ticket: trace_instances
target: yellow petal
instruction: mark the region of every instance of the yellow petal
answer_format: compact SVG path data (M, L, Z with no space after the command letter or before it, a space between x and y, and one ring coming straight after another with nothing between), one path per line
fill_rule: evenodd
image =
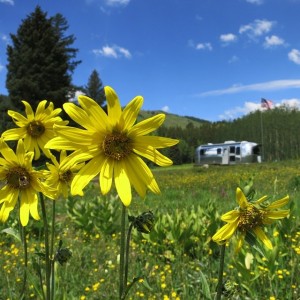
M244 194L240 188L237 188L236 191L236 198L239 205L242 209L245 209L248 205L249 204Z
M82 95L78 97L79 103L87 112L90 118L94 128L101 131L105 131L107 128L108 122L109 124L107 115L104 111L99 105L99 104L92 99L88 97Z
M149 145L153 147L158 149L161 148L170 147L177 144L180 141L176 139L174 139L161 137L155 136L137 136L134 141L134 145L141 145L139 144L145 145Z
M152 117L142 121L133 126L132 129L129 130L128 135L130 137L140 136L145 135L154 131L162 125L165 119L165 115L163 114L159 114Z
M143 99L141 96L137 96L127 104L127 105L123 111L122 114L124 120L125 128L124 126L124 131L129 130L134 124L135 123L140 110L143 104Z
M86 111L85 111L81 108L77 106L73 103L65 103L63 106L63 107L66 112L73 120L84 128L88 129L89 130L94 130L94 127L92 122L91 122L89 117Z
M109 120L113 126L119 122L121 115L122 112L119 100L117 95L114 90L110 87L109 86L105 86L104 88L107 102L107 105Z
M275 201L269 205L269 206L265 209L270 210L274 209L279 208L285 205L289 202L289 197L288 195L283 198L279 200Z
M26 115L28 119L28 121L32 121L34 118L34 113L31 106L28 102L23 100L22 103L24 104L25 108Z
M29 201L27 193L22 193L24 192L20 193L21 198L20 210L20 220L23 227L27 225L29 220L29 207L30 209Z
M86 185L100 172L102 167L103 161L98 158L94 158L91 160L82 168L80 170L75 176L72 182L71 187L71 193L74 195L83 195L83 190Z
M245 237L245 233L240 233L237 243L235 250L235 253L239 252L244 242Z
M112 184L113 173L114 165L114 161L107 158L103 161L103 163L99 177L99 181L101 189L102 194L106 194L110 191Z
M280 219L284 218L288 216L290 212L290 210L280 210L278 211L266 211L265 216L264 214L264 218L267 218L277 220L275 219Z
M237 210L232 210L228 212L223 215L222 214L221 220L226 222L229 223L236 222L240 215L240 212Z
M58 135L66 140L76 144L87 146L91 144L93 140L93 133L89 131L73 127L56 125L55 124L54 129L57 134ZM47 142L47 147L49 147L48 143Z
M128 177L130 178L130 181L132 181L135 188L141 197L145 197L145 186L150 189L153 193L158 194L160 193L160 190L156 181L151 171L144 161L139 157L135 155L131 155L133 156L129 156L126 162L126 169L128 173Z
M253 230L256 235L264 244L268 249L273 249L272 243L271 242L265 234L263 230L261 229L263 228L257 227L253 229Z
M234 222L232 223L228 223L218 230L214 236L212 238L213 241L223 244L226 241L230 239L236 230L238 225L238 222Z
M17 140L21 138L24 138L27 133L27 131L25 127L20 127L22 128L17 128L9 129L2 133L2 138L5 140Z
M131 202L131 196L132 198L131 191L131 187L130 182L122 162L118 162L120 163L115 163L114 173L115 185L119 196L122 202L125 206L129 206Z
M151 146L149 146L141 144L142 145L135 145L135 148L132 150L139 155L144 157L148 159L156 164L160 166L169 166L173 164L172 160L171 160L167 157L161 154L161 153Z

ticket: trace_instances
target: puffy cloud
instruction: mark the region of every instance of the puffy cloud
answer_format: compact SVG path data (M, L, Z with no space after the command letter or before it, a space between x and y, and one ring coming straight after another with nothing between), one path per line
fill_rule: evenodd
M169 112L170 109L169 106L165 105L167 106L164 106L160 109L165 112Z
M255 102L247 101L242 105L244 106L238 106L231 109L225 111L223 114L219 115L220 120L232 120L242 116L258 110L265 110L262 107L260 102ZM290 99L283 99L279 102L278 103L274 103L276 108L277 107L284 107L292 109L300 109L300 99L294 98Z
M109 6L125 6L129 4L130 0L106 0L106 4Z
M251 4L254 4L259 5L263 4L263 0L247 0L245 1Z
M211 43L198 43L195 47L195 49L200 50L207 50L211 51L213 49Z
M234 55L229 59L228 63L231 63L229 64L234 63L238 61L239 61L239 57L235 55Z
M0 73L3 69L4 70L5 67L3 67L5 66L0 63Z
M251 24L244 25L240 27L239 32L241 34L247 34L250 38L254 38L270 32L272 28L275 24L275 22L266 20L261 20L257 19L253 21L255 22L249 23Z
M0 0L0 3L9 4L10 5L14 5L14 0Z
M300 64L300 51L296 49L292 49L288 54L288 56L289 60L290 60L295 63L298 64Z
M105 45L107 46L104 46L100 49L93 49L92 52L96 55L100 55L106 57L115 58L115 59L123 57L130 59L132 56L129 50L126 49L122 47L115 45L111 46Z
M275 35L271 35L273 36L266 36L265 39L264 47L266 48L270 48L278 46L284 45L285 43L283 39Z
M220 40L224 43L228 43L236 41L237 38L236 35L235 35L231 33L227 33L229 34L224 34L220 35Z

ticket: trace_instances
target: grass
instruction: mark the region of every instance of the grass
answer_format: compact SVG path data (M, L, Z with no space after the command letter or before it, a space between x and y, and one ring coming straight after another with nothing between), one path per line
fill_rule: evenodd
M300 209L298 200L300 195L300 161L295 161L229 166L212 166L206 169L189 165L152 169L161 190L161 195L147 194L145 201L135 197L128 214L136 215L144 211L153 211L155 215L155 225L150 235L143 235L134 231L131 246L129 280L139 276L144 277L131 290L128 299L175 299L179 300L214 299L218 268L219 247L209 239L221 225L220 215L236 206L235 197L236 187L253 176L258 197L266 194L270 196L270 200L278 199L289 193L291 200L291 216L277 225L269 227L268 235L275 246L272 251L263 249L265 256L246 245L238 255L234 256L234 240L226 250L225 273L225 284L224 291L229 299L300 299L300 279L297 272L300 261ZM117 299L118 291L119 218L120 204L114 193L105 197L99 195L97 183L89 185L84 198L74 197L57 203L56 248L60 239L64 246L72 250L72 259L62 266L57 265L56 299L92 299ZM17 300L22 284L22 272L23 254L21 244L10 235L0 233L0 300ZM41 222L31 220L27 228L29 248L29 287L26 299L41 299L38 283L35 274L39 258L35 253L44 251ZM6 224L1 225L0 230L9 227L17 229L16 212L14 212ZM51 202L47 201L48 210L51 210Z

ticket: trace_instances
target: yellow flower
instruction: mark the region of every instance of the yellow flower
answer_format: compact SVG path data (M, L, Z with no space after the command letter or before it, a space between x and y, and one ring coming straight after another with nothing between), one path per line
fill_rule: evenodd
M244 194L240 188L237 188L236 193L237 201L239 205L238 209L229 211L222 216L221 219L228 223L220 229L217 232L212 238L216 243L223 244L229 240L236 231L239 231L240 235L238 242L237 251L241 247L247 233L254 233L264 244L267 248L272 249L272 243L264 233L263 226L273 223L275 220L284 218L289 215L290 210L276 210L279 208L287 204L289 200L289 195L268 205L260 205L266 200L267 196L265 196L254 202L248 202Z
M34 113L30 104L26 101L22 101L25 107L26 117L19 113L8 109L8 115L11 116L14 122L19 128L10 129L4 132L2 136L5 141L11 140L15 140L24 139L25 151L34 151L34 159L37 160L40 156L40 148L49 159L51 155L50 150L43 147L48 141L54 137L53 124L67 125L68 121L64 121L57 115L61 112L61 108L54 109L54 105L51 101L47 107L46 106L47 101L44 100L39 103L35 113Z
M39 220L38 207L38 199L37 192L42 192L50 197L51 195L44 186L41 181L43 175L43 171L37 171L32 169L32 162L34 154L33 152L26 152L24 147L23 140L19 140L17 146L16 153L11 149L8 146L1 138L0 141L0 151L3 157L0 158L0 180L5 182L5 184L0 191L0 204L2 204L0 211L0 221L5 222L8 218L10 213L14 208L18 199L20 200L20 218L22 226L26 226L28 223L30 213L35 220Z
M75 161L89 161L75 176L71 186L71 193L83 195L83 189L98 173L101 192L105 194L110 191L113 179L120 198L125 206L129 205L132 197L131 190L131 184L140 196L144 197L148 188L155 193L159 193L160 191L152 172L140 156L146 158L160 166L170 166L173 162L157 150L177 144L178 140L147 135L161 126L165 118L165 114L159 114L135 124L144 99L138 95L122 110L118 97L112 87L105 87L108 111L107 115L95 101L85 96L79 96L79 103L81 108L72 103L64 103L64 109L71 118L84 128L77 128L55 125L54 127L57 137L47 143L46 147L53 149L75 150Z
M49 171L46 177L46 184L54 189L58 190L57 191L55 198L57 198L61 195L66 199L68 195L68 191L75 174L85 163L75 163L70 165L70 157L67 156L65 150L60 151L60 158L59 163L55 156L51 154L51 158L53 165L47 162L46 164Z

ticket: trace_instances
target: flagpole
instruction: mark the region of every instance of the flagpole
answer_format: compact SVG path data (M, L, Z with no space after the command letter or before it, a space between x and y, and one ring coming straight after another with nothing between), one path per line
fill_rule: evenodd
M262 146L261 147L262 151L261 156L261 160L263 163L264 159L264 142L263 127L263 118L262 116L263 112L261 109L260 113L261 119L260 117L261 121L260 119L261 123L260 121L261 125L261 142Z

